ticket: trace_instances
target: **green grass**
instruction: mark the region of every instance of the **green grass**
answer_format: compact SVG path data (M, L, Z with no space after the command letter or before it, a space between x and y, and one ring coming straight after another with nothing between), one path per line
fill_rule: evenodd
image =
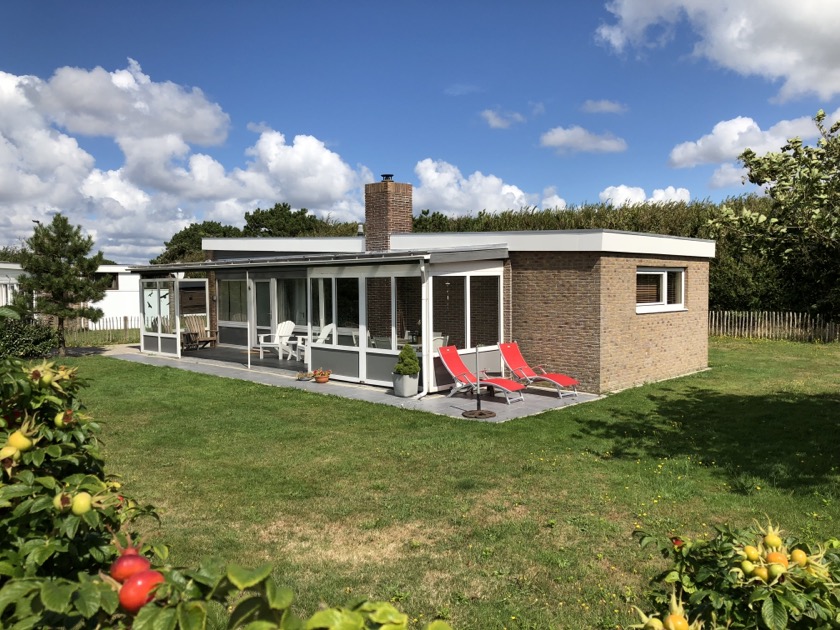
M603 400L499 425L478 423L98 357L72 359L93 383L81 396L103 427L104 450L111 471L121 474L130 493L159 506L163 525L149 533L172 546L174 563L192 563L211 554L249 565L273 562L278 580L295 589L299 614L311 614L322 601L337 605L360 596L396 601L419 625L433 617L445 617L457 628L615 628L633 622L629 607L640 600L648 579L661 567L659 559L640 549L630 536L638 528L659 534L712 535L714 524L743 525L769 517L799 536L822 538L838 534L840 454L836 439L840 425L840 345L712 340L708 372L618 393Z

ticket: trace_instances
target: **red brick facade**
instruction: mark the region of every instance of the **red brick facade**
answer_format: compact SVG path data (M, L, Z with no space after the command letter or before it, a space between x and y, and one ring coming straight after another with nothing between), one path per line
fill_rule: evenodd
M404 183L399 183L388 180L365 185L365 239L367 251L388 251L390 247L390 235L398 233L412 233L413 226L412 185Z
M511 339L518 341L526 358L533 363L544 363L547 368L571 374L581 381L583 390L600 393L673 377L704 369L708 363L708 263L705 259L629 256L617 254L550 252L511 252ZM639 266L685 268L685 311L636 314L636 271Z

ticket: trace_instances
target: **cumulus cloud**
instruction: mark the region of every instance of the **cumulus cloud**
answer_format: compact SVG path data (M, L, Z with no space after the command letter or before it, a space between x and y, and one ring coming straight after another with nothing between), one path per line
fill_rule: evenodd
M758 11L754 0L612 0L605 5L614 18L612 23L603 24L597 29L596 38L619 52L629 49L662 46L673 40L677 25L686 22L697 37L693 51L694 56L705 58L722 67L746 76L754 75L783 83L777 98L784 100L811 93L827 100L840 92L840 67L836 62L840 54L840 38L836 37L835 26L840 20L840 3L821 0L803 0L797 3L786 0L763 0Z
M627 148L627 143L621 138L617 137L610 133L600 134L593 133L579 126L567 127L556 127L542 134L540 141L541 146L553 148L560 153L583 152L605 153L616 152L624 152Z
M498 129L505 129L510 127L511 125L524 122L525 118L522 114L515 112L504 112L497 109L485 109L479 114L491 128Z
M691 167L703 164L718 163L735 160L747 147L753 149L756 153L761 154L779 149L790 137L813 138L817 135L816 128L811 118L803 117L791 120L783 120L763 132L754 119L747 117L738 117L720 122L713 127L712 132L695 141L684 142L674 147L670 154L670 164L678 168Z
M469 214L483 210L496 211L519 208L532 204L535 200L517 187L503 182L499 177L492 175L485 175L477 171L467 177L463 176L458 168L444 161L426 158L415 165L415 172L421 184L413 190L413 199L415 208L424 209L435 209L452 215Z
M742 184L746 181L747 174L747 170L744 168L732 163L725 163L718 167L714 172L709 182L709 186L713 188L723 188L730 187Z
M621 103L609 100L586 100L581 107L581 110L586 113L622 113L626 111L627 107Z
M371 180L371 173L363 166L352 168L314 136L298 135L288 144L284 135L264 125L248 127L257 136L253 145L244 150L245 166L228 169L207 151L197 152L195 146L213 147L227 140L229 118L219 105L208 100L201 90L152 80L133 59L126 68L110 72L104 69L59 68L49 80L0 72L0 245L12 245L31 235L32 219L50 220L50 215L60 211L94 237L107 256L122 262L144 262L161 251L163 242L191 222L209 219L241 224L245 212L260 206L269 207L280 200L344 221L362 218L362 182ZM112 170L97 169L94 157L83 150L75 136L98 136L112 139L123 153L125 163Z
M539 206L544 209L564 209L568 206L566 200L559 196L555 188L553 187L549 187L543 190L542 199Z
M651 197L647 197L645 190L640 187L630 187L622 184L618 186L610 186L605 189L598 195L601 202L608 203L614 206L629 205L647 202L688 202L690 199L690 193L688 189L669 186L663 189L655 189Z

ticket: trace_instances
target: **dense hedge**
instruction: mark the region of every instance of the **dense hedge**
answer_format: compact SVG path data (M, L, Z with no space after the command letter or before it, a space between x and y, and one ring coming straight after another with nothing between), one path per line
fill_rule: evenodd
M34 358L50 356L58 346L58 335L57 331L48 326L37 323L3 318L5 319L0 319L0 357Z

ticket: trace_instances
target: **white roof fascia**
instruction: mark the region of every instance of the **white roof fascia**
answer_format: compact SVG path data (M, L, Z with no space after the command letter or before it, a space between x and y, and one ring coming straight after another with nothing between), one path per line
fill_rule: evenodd
M225 238L212 237L202 239L202 250L209 251L259 252L280 253L365 253L365 239L361 237L238 237Z
M550 231L427 233L391 235L391 251L418 249L432 251L436 249L483 245L506 246L510 252L520 251L595 252L709 258L715 257L715 242L710 240L607 230L560 230Z

